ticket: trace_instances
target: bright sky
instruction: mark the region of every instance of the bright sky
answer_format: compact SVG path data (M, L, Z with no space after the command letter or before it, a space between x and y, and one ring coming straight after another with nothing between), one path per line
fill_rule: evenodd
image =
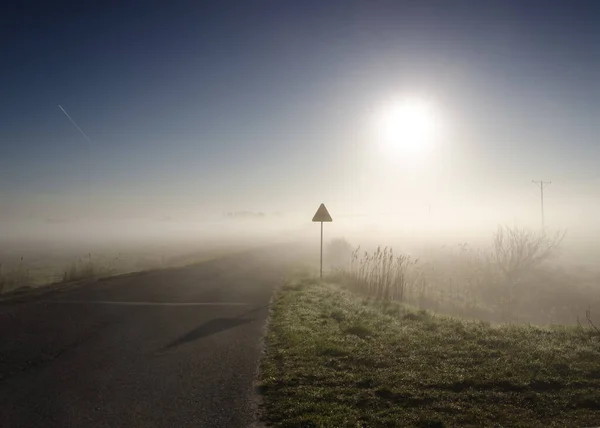
M0 21L0 218L74 218L87 215L89 188L95 217L203 217L238 210L311 214L324 201L333 214L393 213L419 219L430 203L433 211L456 220L538 221L539 195L531 180L553 180L546 197L548 216L559 224L593 219L600 187L600 120L600 4L595 1L307 1L126 2L32 2L4 7ZM434 107L443 125L435 145L424 155L414 157L381 147L371 119L397 99L424 99ZM92 140L90 145L57 107L61 105Z

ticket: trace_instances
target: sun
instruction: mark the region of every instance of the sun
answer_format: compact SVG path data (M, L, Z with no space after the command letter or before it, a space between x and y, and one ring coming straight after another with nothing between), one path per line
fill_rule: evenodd
M382 142L390 149L405 154L420 154L430 150L434 142L438 132L438 126L436 114L432 106L423 100L417 99L412 99L395 102L382 111L377 120L376 127Z

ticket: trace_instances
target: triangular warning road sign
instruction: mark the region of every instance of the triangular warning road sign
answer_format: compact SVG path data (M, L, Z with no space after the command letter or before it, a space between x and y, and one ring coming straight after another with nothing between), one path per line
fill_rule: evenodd
M332 219L327 209L323 203L319 206L319 207L312 220L314 222L332 222Z

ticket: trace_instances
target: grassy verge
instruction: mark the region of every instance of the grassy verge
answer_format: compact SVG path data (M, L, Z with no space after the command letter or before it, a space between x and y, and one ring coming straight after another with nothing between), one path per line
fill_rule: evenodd
M240 246L222 246L187 252L176 255L172 255L149 251L136 253L132 251L126 254L105 252L98 254L89 253L83 257L66 256L40 255L32 260L22 257L17 261L8 265L0 263L0 297L4 293L20 293L35 289L39 289L81 281L162 269L173 269L206 262L234 253L246 250L250 247Z
M276 427L523 427L555 427L600 425L600 340L589 331L568 327L541 328L532 326L497 325L438 316L394 303L385 305L361 298L336 286L305 278L291 282L282 289L274 300L266 342L267 347L261 367L260 385L265 421Z

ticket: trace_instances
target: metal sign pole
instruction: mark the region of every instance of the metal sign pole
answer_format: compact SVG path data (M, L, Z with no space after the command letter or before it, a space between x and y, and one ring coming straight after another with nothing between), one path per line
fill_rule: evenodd
M323 223L322 221L320 222L321 226L321 233L320 260L320 277L322 280L323 274Z
M324 204L321 204L319 207L312 220L314 222L320 222L321 230L320 253L320 278L323 279L323 222L332 222L332 219Z

